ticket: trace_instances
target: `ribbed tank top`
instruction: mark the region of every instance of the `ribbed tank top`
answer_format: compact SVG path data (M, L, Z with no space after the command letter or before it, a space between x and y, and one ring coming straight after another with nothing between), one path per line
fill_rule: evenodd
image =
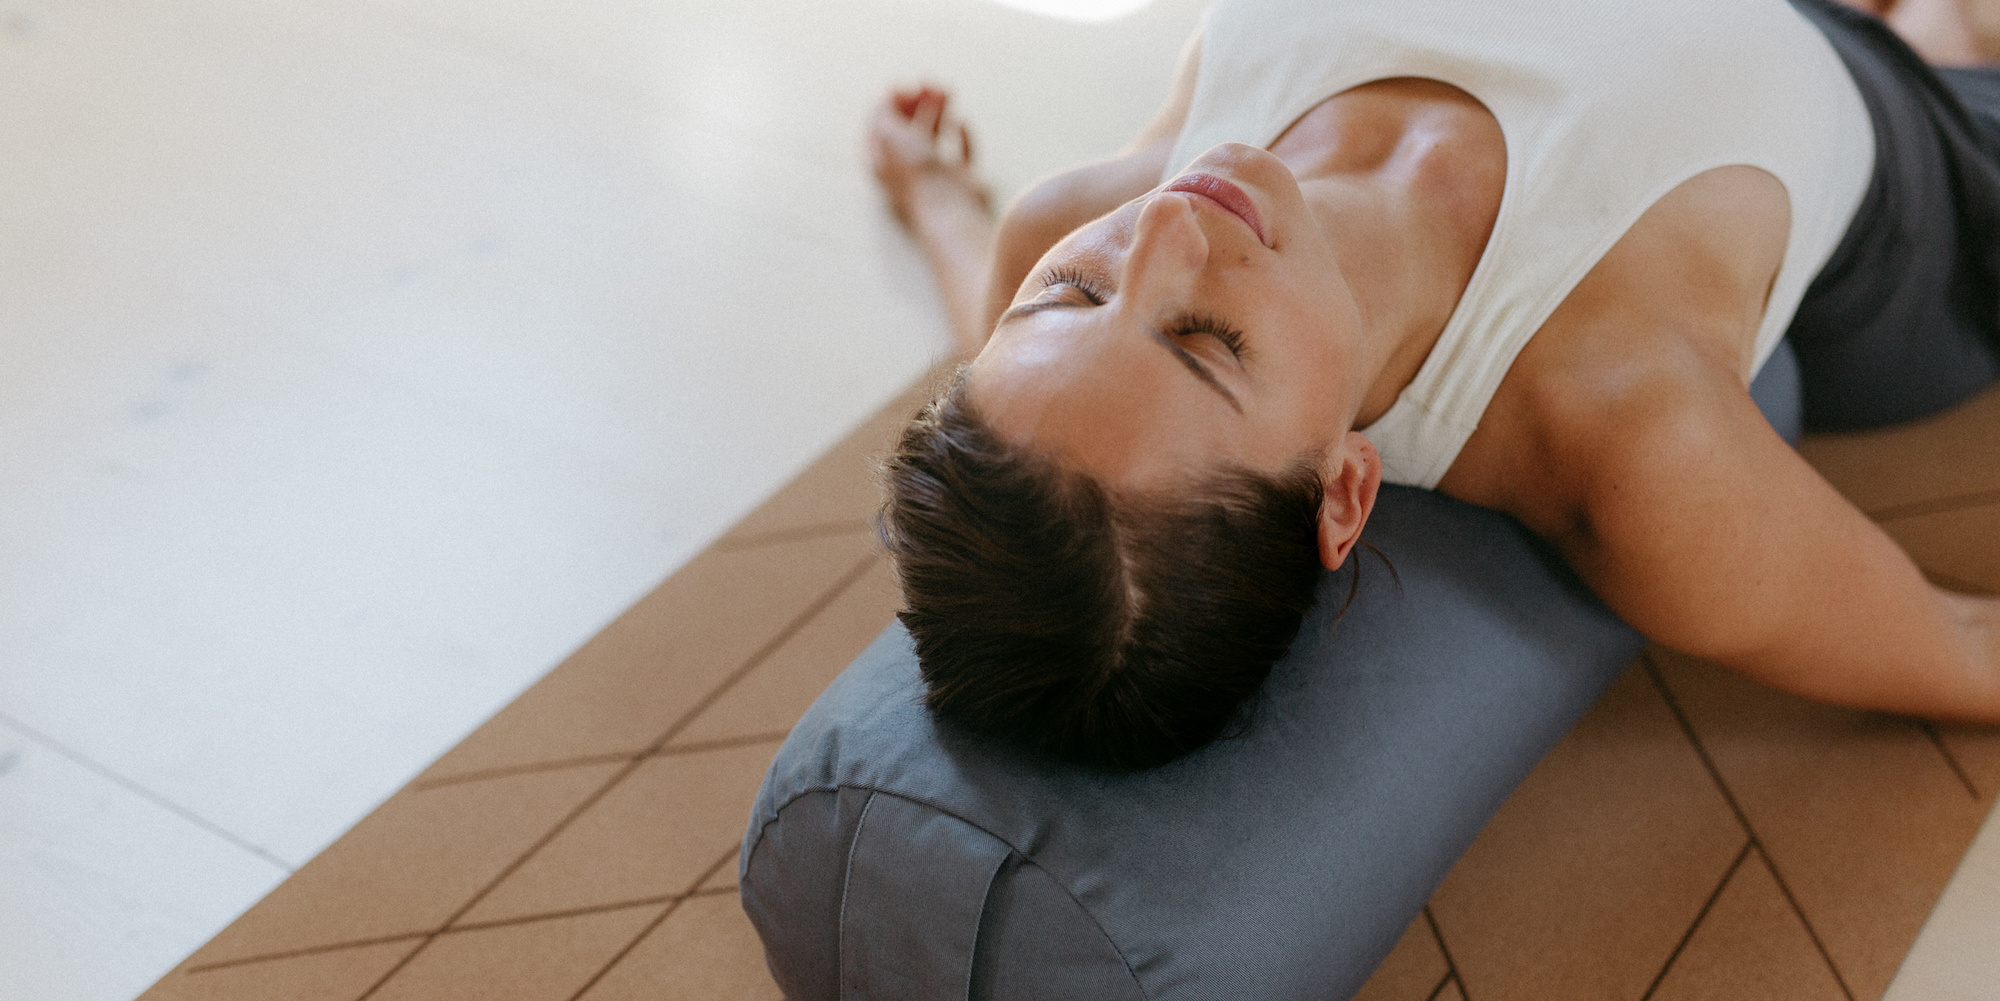
M1791 211L1788 245L1755 340L1753 373L1775 349L1808 285L1840 241L1869 181L1874 159L1873 128L1853 80L1824 36L1784 0L1222 0L1207 14L1195 94L1166 173L1171 178L1203 151L1229 140L1268 148L1289 126L1327 97L1375 80L1414 76L1452 84L1480 100L1498 121L1506 143L1506 181L1499 211L1483 255L1430 355L1387 413L1362 431L1378 447L1390 482L1433 488L1451 466L1520 350L1585 275L1646 209L1680 183L1713 167L1742 164L1764 169L1785 186Z

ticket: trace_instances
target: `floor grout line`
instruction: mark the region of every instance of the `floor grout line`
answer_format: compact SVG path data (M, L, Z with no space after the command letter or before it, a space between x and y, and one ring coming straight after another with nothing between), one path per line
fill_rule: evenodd
M1426 997L1426 1001L1436 1001L1440 996L1445 988L1452 983L1453 975L1448 969L1445 975L1441 977L1430 993Z
M474 782L636 760L645 756L644 751L620 751L485 769L431 779L422 779L411 782L408 788L414 792L428 791Z
M432 931L414 931L406 933L333 943L277 952L258 954L221 961L189 966L181 971L186 975L197 975L234 967L328 953L404 941L412 941L432 935Z
M280 952L259 954L187 967L180 971L185 975L195 975L233 967L361 948L383 944L526 924L618 910L673 903L686 899L703 898L738 892L738 887L732 885L676 894L667 894L553 911L539 912L507 918L372 938L344 941ZM703 873L703 882L717 870L712 866Z
M578 1001L648 936L678 910L683 903L697 894L698 888L738 854L740 849L732 846L725 854L696 877L690 885L690 889L664 911L645 926L598 971L571 996L569 1001Z
M800 541L836 535L861 533L872 530L874 525L870 519L830 522L762 532L739 537L726 536L711 545L710 550L717 552L739 552L779 543Z
M1656 660L1656 650L1649 647L1641 658L1648 676L1666 703L1684 735L1692 744L1697 755L1783 894L1848 1001L1855 1001L1854 996L1808 916L1799 905L1788 884L1774 863L1743 808L1721 774L1680 703L1666 683Z
M1464 980L1445 941L1438 923L1428 902L1421 913L1432 933L1434 940L1447 964L1447 982L1453 979L1458 981L1461 995L1465 996ZM1444 986L1442 982L1437 989L1441 991Z
M724 678L661 735L645 749L647 756L658 755L669 742L771 656L779 650L874 567L882 556L872 552L834 583L830 588L790 622L775 636L751 655L742 665Z
M1708 899L1704 903L1680 940L1672 950L1656 976L1641 997L1641 1001L1648 1001L1654 995L1677 960L1752 850L1754 842L1746 839L1746 844L1727 868Z
M822 612L878 562L880 556L871 552L755 651L740 667L730 673L646 749L646 757L634 758L608 778L599 787L448 918L438 930L428 934L419 946L368 987L355 1001L367 1001L443 933L451 930L455 923L597 803L738 682L766 660Z
M650 757L671 757L750 746L763 743L780 742L790 735L790 729L763 731L731 737L664 746L649 753Z
M0 723L19 731L30 739L74 763L100 776L245 851L250 853L290 874L296 872L298 867L261 847L134 781L108 767L54 739L8 714L0 711Z
M1993 503L2000 500L2000 490L1984 490L1921 501L1906 502L1867 512L1869 517L1878 522L1883 522L1932 514L1944 513Z
M600 756L514 770L493 770L502 774L476 773L472 776L455 776L423 787L429 788L532 771L624 761L626 765L525 852L468 903L435 929L263 954L189 968L186 973L208 972L215 969L419 938L425 940L357 1000L365 1001L435 938L460 931L658 902L650 899L584 908L571 912L552 912L462 926L453 924L482 899L634 769L653 757L672 756L780 740L790 731L774 731L674 746L662 746L751 670L758 666L863 576L879 558L872 555L831 585L828 592L792 619L773 641L764 645L703 700L684 713L664 738L647 750ZM702 876L703 881L718 868L712 866ZM659 901L678 901L681 897L661 897ZM682 896L704 895L692 892Z
M574 820L592 807L641 765L644 759L633 759L607 779L601 786L565 815L548 831L501 871L469 900L450 915L439 928L428 933L417 947L366 989L355 1001L366 1001L441 935L451 930L454 924L529 860L541 849L561 834Z
M1817 932L1769 854L1761 842L1753 842L1761 861L1772 876L1793 912L1799 919L1847 1001L1856 1001L1853 993Z
M775 730L668 746L651 751L643 750L615 752L481 770L411 783L410 791L427 791L480 781L657 757L678 756L779 741L789 735L790 730Z
M1979 802L1982 797L1974 782L1944 740L1942 734L1933 722L1926 720L1916 720L1917 727L1922 731L1975 802Z
M580 916L675 903L689 894L661 894L652 897L631 899L609 903L584 906L455 925L436 931L437 938L498 928L511 927Z
M1746 813L1721 775L1676 697L1672 693L1654 659L1654 653L1650 648L1641 658L1649 678L1666 703L1684 736L1693 746L1695 752L1734 816L1753 843L1759 839Z

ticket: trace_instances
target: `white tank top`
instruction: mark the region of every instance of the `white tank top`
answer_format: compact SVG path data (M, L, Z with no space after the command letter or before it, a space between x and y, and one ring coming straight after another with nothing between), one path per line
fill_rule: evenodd
M1859 93L1825 36L1783 0L1221 0L1206 17L1195 95L1166 174L1171 178L1203 151L1228 140L1269 148L1285 129L1328 96L1392 76L1429 78L1454 85L1481 101L1499 122L1507 144L1505 192L1484 254L1428 359L1388 412L1363 431L1381 452L1389 482L1435 487L1472 433L1516 355L1573 288L1647 208L1686 179L1724 164L1758 166L1783 183L1790 199L1790 239L1755 342L1753 373L1775 349L1808 285L1840 241L1870 179L1874 157L1873 129Z

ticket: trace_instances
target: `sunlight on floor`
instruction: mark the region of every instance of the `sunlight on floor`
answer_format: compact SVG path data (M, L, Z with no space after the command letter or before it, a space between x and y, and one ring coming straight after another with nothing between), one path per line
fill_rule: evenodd
M1153 0L991 0L1003 6L1057 19L1088 23L1112 21L1136 12Z

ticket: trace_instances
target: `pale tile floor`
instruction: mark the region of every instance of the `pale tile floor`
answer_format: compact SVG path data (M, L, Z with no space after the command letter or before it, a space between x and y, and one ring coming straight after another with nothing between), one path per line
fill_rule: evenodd
M217 928L284 878L285 869L249 854L231 840L165 806L149 800L15 728L0 724L0 943L0 999L123 998L144 986L143 975L171 967L188 951L190 935ZM50 968L52 961L87 959L108 954L117 961Z
M1199 5L1170 0L1104 27L1061 23L971 0L298 0L0 0L0 553L0 997L92 1001L135 995L912 380L946 345L919 261L882 211L858 156L859 122L885 82L931 76L958 84L1002 194L1049 170L1110 152L1153 111Z

